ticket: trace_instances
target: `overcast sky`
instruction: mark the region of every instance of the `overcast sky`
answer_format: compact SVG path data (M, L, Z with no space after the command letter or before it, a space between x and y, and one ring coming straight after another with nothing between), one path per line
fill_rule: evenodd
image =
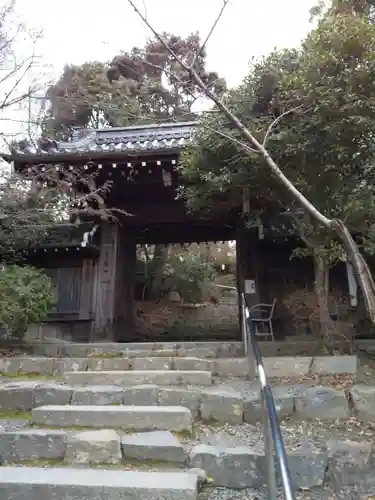
M17 14L29 28L43 31L43 38L38 46L38 51L43 57L44 72L47 79L57 79L65 63L79 64L89 60L109 60L121 50L129 50L135 45L142 45L150 33L133 11L126 0L65 0L61 2L42 0L17 0L16 4ZM309 9L317 2L313 0L231 0L208 45L208 61L209 69L218 71L220 75L225 77L229 85L237 85L246 74L249 60L266 53L276 47L280 48L294 46L303 38L309 29ZM194 31L199 31L203 37L209 30L222 4L222 0L136 0L138 7L146 8L149 21L159 31L168 31L180 35L186 35Z

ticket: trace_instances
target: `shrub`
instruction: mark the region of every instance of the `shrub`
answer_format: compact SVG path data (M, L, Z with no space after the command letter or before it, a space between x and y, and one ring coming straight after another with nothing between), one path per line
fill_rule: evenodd
M23 266L12 264L0 266L0 338L5 339L22 339L29 326L39 323L44 319L54 306L56 298L56 293L51 281L44 273L37 269L27 265Z
M202 259L199 254L190 253L185 251L171 257L168 264L165 269L165 286L167 289L177 291L181 296L184 301L194 303L200 302L208 298L214 280L216 276L216 272L213 264Z

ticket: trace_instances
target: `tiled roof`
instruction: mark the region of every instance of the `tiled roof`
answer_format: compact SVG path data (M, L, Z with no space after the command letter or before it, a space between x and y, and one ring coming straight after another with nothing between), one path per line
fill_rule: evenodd
M43 156L60 157L76 155L96 155L112 153L127 153L134 154L149 153L155 151L179 150L191 142L196 122L182 122L180 123L168 123L139 126L123 127L102 129L80 130L76 133L79 137L70 142L60 142L53 140L47 140L43 145L36 148L30 145L25 146L21 149L14 149L10 155L1 155L8 161L16 158L20 160L24 157L39 157Z
M61 249L64 250L70 249L77 250L88 249L93 249L97 248L97 240L96 236L98 231L99 226L88 223L82 223L77 225L71 224L65 224L57 225L49 230L45 236L36 246L24 250L24 253L31 254L40 250L44 250L44 251Z

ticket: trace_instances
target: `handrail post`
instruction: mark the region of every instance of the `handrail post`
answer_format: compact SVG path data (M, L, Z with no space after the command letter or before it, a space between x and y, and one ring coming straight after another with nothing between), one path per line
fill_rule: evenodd
M241 308L244 321L243 323L244 333L244 343L246 337L246 343L247 355L249 363L249 374L253 374L258 375L260 386L260 391L262 410L264 442L265 468L265 473L267 482L268 496L268 500L277 500L277 471L280 471L281 486L286 500L295 500L294 489L288 465L288 461L282 436L272 391L267 381L261 354L259 346L252 330L250 311L246 305L245 297L244 293L241 293Z
M243 337L244 345L245 349L245 353L248 359L249 367L249 376L252 380L256 378L257 374L255 357L253 351L249 347L249 343L250 339L248 337L248 330L246 306L244 298L244 294L241 294L242 319Z
M266 472L268 491L268 500L277 500L276 472L274 456L274 449L268 413L266 398L263 390L261 388L262 410L263 417L264 435L264 447Z
M245 351L245 355L247 356L249 351L248 350L248 346L247 326L246 309L243 294L240 294L241 306L242 312L241 317L242 315L242 323L241 328L242 326L242 332L243 340Z

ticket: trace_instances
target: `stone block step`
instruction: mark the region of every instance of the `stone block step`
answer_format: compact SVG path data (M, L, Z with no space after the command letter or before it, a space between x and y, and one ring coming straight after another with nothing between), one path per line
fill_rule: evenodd
M150 342L144 343L69 343L66 342L62 343L55 342L51 343L45 342L43 344L37 343L31 345L34 355L79 357L80 358L89 356L102 355L118 355L126 357L128 353L132 353L132 358L137 352L139 357L143 355L158 356L156 355L173 356L188 356L208 358L240 356L244 356L244 346L243 342L214 342L160 342L154 343Z
M187 451L178 438L169 431L150 431L131 434L123 434L121 430L107 429L74 430L70 429L26 428L0 433L0 464L5 465L43 460L52 461L57 467L57 461L67 464L84 466L101 465L113 465L130 462L134 459L145 462L166 462L184 466L187 459Z
M261 446L231 445L231 439L225 444L221 430L217 440L214 436L214 432L203 437L204 441L208 439L216 445L203 443L195 444L194 440L185 449L185 453L175 437L166 433L154 433L127 435L122 437L113 430L104 429L80 432L75 434L70 431L66 434L66 450L63 457L55 455L54 468L47 468L42 470L80 471L88 467L101 466L93 470L100 475L105 465L116 465L115 474L122 476L124 466L140 467L150 475L157 471L181 472L186 466L189 474L198 475L203 484L209 476L212 486L237 489L249 488L262 489L266 483L265 468L265 457ZM337 486L360 486L363 494L374 482L374 450L372 441L357 442L346 439L327 439L325 443L320 442L316 448L295 450L287 448L288 463L292 481L296 489L311 490L322 485L327 486L332 495L328 498L337 498L333 493ZM79 500L86 499L86 496L75 496L75 490L66 491L54 488L62 483L50 483L48 479L35 473L39 470L28 466L22 459L36 460L50 458L53 441L58 436L55 430L44 430L44 445L40 439L43 435L35 430L31 431L38 440L39 445L32 454L31 433L19 432L17 436L30 437L28 447L25 440L21 446L14 432L13 441L17 448L17 456L4 456L7 465L17 464L20 474L27 470L29 482L23 477L16 483L21 485L30 484L29 500ZM135 499L140 498L122 490L118 496L109 496L110 492L106 486L110 484L98 475L97 482L91 484L103 486L102 495L96 495L94 489L92 497L99 500L111 499L116 500ZM14 475L2 473L4 469L14 470L4 465L0 470L0 499L14 500L22 497L12 496L14 491L5 489L3 479L14 485ZM47 495L40 495L41 491L35 491L33 485L46 484L52 485ZM170 499L181 498L163 494L159 499ZM63 465L70 467L80 467L80 469L57 469ZM175 485L170 477L166 488ZM73 484L78 485L86 484L73 480ZM143 499L155 498L146 494ZM189 496L188 500L194 500L195 496ZM278 473L277 481L280 486L280 477ZM65 483L65 476L60 479ZM218 497L209 495L210 499ZM137 464L132 459L138 460Z
M190 371L207 372L224 377L249 377L249 360L244 357L222 357L215 359L207 359L203 357L185 356L180 356L168 354L156 355L145 350L140 358L141 350L133 357L131 352L127 352L125 357L102 357L70 358L26 357L20 356L0 358L0 372L4 375L8 374L60 376L66 372L105 371L169 371L174 370L182 372ZM296 376L305 375L309 372L322 375L328 374L357 373L357 356L301 356L294 357L288 356L278 357L268 357L263 360L268 377L289 376Z
M72 405L58 406L51 405L36 408L32 410L32 422L43 426L68 427L76 427L113 428L137 430L155 430L186 431L191 432L192 428L192 415L190 409L180 406L88 406L82 405L76 406Z
M64 373L64 378L67 383L73 385L106 385L129 386L149 384L164 385L195 385L206 386L212 384L212 373L205 371L183 371L161 370L139 371L73 371Z
M196 500L198 487L198 475L192 472L148 472L90 469L58 468L18 467L0 467L0 484L1 498L12 500L38 500L42 498L47 499L91 500L93 499L120 500L128 498L134 500Z
M216 358L241 357L245 356L244 346L242 342L214 342L207 342L143 343L68 343L48 342L29 344L33 355L38 356L81 358L104 355L124 357L173 356L185 356L211 359ZM313 356L317 351L320 345L312 338L302 340L298 337L292 337L287 340L273 341L259 341L262 356ZM358 347L375 350L375 340L358 340Z
M225 382L203 387L192 386L192 387L145 385L126 386L100 385L91 386L87 385L73 387L62 383L54 383L22 381L0 384L0 414L14 411L28 412L37 407L69 405L78 406L112 406L116 405L150 407L187 407L195 419L210 420L232 424L255 423L262 420L261 402L258 383L250 381L244 385L231 380ZM298 420L314 419L329 420L350 416L372 421L375 417L375 386L357 384L347 390L327 386L304 384L284 384L274 384L272 388L279 418L291 418Z
M131 435L127 435L123 436L121 442L122 448L122 452L125 458L131 458L139 460L152 460L160 462L167 462L184 464L186 461L185 449L177 438L168 431L151 431L153 432L138 433Z

